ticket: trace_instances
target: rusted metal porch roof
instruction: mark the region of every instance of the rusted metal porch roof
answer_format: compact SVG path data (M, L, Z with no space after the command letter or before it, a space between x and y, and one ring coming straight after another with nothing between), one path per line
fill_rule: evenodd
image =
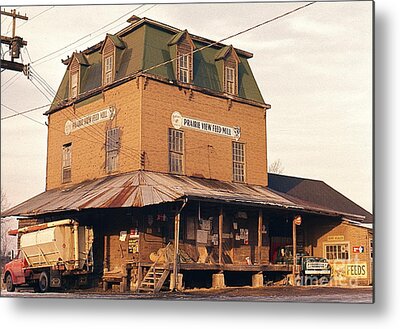
M2 213L2 217L13 216L33 216L70 211L78 211L86 209L93 209L139 207L178 201L184 198L199 199L228 203L237 203L258 206L281 208L312 212L333 216L344 216L360 220L360 216L342 213L331 209L316 207L298 200L285 198L283 194L277 193L263 186L228 182L210 179L184 176L164 173L144 171L136 171L128 173L111 176L85 182L63 189L53 189L44 192Z

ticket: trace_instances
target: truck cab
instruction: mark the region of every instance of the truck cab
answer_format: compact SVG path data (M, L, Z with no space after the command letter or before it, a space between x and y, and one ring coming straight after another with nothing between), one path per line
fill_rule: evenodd
M15 285L21 285L26 283L26 279L25 275L28 273L24 270L28 265L27 261L22 255L21 251L19 251L16 257L6 264L4 270L4 274L3 281L6 285L7 291L11 292L15 290Z

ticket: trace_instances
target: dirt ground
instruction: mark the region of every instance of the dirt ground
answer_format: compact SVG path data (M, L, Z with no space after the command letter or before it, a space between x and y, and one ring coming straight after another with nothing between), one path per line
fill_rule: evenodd
M163 292L156 294L145 294L121 293L110 291L105 293L98 289L82 290L71 292L49 292L44 294L34 293L30 288L20 288L18 292L9 293L3 290L1 292L1 297L46 298L92 298L115 299L147 299L170 300L234 301L265 302L297 302L348 303L373 303L373 291L372 287L354 287L350 288L346 287L310 286L299 287L285 286L269 286L271 287L253 288L248 287L216 289L200 289L186 290L182 292Z

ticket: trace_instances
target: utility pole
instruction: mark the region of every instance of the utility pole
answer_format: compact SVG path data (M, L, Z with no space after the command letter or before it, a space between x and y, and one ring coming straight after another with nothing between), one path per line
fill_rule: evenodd
M1 68L15 71L22 72L26 70L26 66L21 63L15 62L14 63L14 59L20 58L21 48L27 45L27 41L24 41L22 37L16 36L16 19L28 20L28 17L26 15L22 15L14 9L12 9L10 13L4 10L1 10L1 15L12 17L12 37L9 37L1 35L1 43L9 46L10 51L10 55L11 61L1 59Z

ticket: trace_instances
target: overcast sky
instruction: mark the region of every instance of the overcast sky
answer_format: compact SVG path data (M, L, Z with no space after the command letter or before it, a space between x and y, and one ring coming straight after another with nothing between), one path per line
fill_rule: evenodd
M319 2L293 14L225 42L254 54L250 64L264 98L272 107L268 112L267 122L269 163L280 158L284 168L283 174L322 180L368 210L372 211L372 2L367 1ZM56 90L67 67L60 62L75 50L82 50L104 39L106 33L114 33L127 26L126 19L133 14L148 17L207 38L218 40L298 7L304 3L279 3L146 5L134 11L139 5L99 6L61 6L19 7L20 12L32 18L28 22L18 21L16 33L29 42L22 54L24 63L33 62L32 67ZM43 191L45 183L47 128L23 117L1 120L1 183L10 203L14 205ZM48 100L21 74L6 71L1 73L1 103L14 109L20 111L48 104ZM47 120L42 114L45 108L29 114L32 118L43 123ZM10 28L10 19L2 17L1 28L3 36ZM2 106L0 116L5 117L14 113ZM73 43L74 44L42 60L38 59ZM116 22L101 30L96 30L116 20Z

